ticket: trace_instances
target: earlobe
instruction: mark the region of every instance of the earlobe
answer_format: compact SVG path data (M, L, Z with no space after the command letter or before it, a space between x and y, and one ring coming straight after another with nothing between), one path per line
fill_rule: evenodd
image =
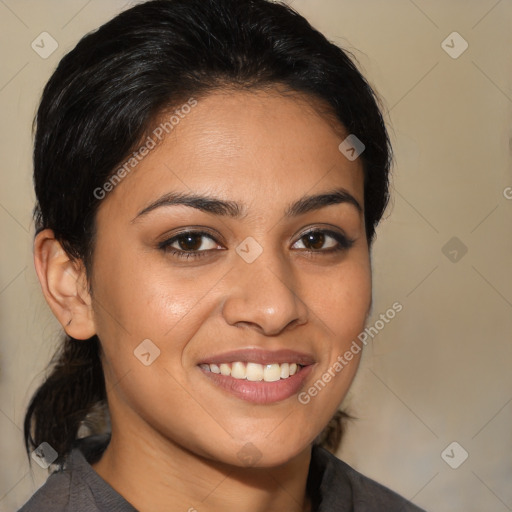
M87 339L93 336L96 332L91 298L86 286L87 278L83 263L72 260L55 237L53 231L49 229L45 229L36 235L34 243L34 264L45 298L54 314L65 330L68 335L76 339Z

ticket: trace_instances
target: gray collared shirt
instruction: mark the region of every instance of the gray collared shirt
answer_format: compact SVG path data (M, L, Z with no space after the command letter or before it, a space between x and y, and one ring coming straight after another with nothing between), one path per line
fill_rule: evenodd
M312 512L426 512L389 489L361 474L323 448L313 445L312 454L307 483L307 487L312 503ZM18 512L138 512L130 503L97 474L91 465L93 461L85 445L78 443L70 453L64 468L51 474L45 483ZM101 451L107 446L104 442Z

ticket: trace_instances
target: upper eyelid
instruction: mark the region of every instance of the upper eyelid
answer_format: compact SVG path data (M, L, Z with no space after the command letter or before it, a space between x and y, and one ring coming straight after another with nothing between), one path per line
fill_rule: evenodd
M159 243L160 246L170 246L182 237L190 234L195 235L200 235L208 238L218 244L222 245L215 237L214 235L200 229L191 229L179 233L168 238ZM335 235L338 235L346 239L349 244L353 243L355 241L342 232L337 232L333 229L325 227L313 227L303 231L293 243L294 244L298 242L302 237L310 233L314 233L318 232L325 233L336 240ZM198 250L196 251L186 251L189 252L205 252L209 250Z
M220 245L222 244L215 237L215 236L207 232L200 230L187 230L174 235L168 238L165 238L157 244L160 246L169 246L183 237L191 234L209 238L209 239ZM201 250L196 252L202 252Z

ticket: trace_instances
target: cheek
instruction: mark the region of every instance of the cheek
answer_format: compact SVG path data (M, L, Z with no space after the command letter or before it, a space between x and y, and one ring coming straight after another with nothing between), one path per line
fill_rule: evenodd
M326 328L326 341L323 351L323 360L318 377L329 382L325 385L330 389L323 394L319 402L324 402L328 410L331 405L335 408L344 397L349 388L356 373L362 353L362 349L358 340L358 335L363 331L371 303L372 294L371 285L371 270L368 253L361 250L361 254L355 255L342 266L339 273L332 274L325 282L322 293L315 297L314 303L320 317Z
M134 328L142 335L146 336L150 334L161 341L163 346L172 346L174 351L181 351L213 313L216 303L215 297L224 286L223 279L226 269L215 265L191 269L174 267L160 263L154 265L152 269L145 270L140 277L140 283L135 285L139 308L133 312Z
M309 425L313 434L317 435L330 419L346 395L355 376L363 352L356 338L363 330L371 303L371 273L369 258L359 257L346 262L340 269L340 273L332 273L324 280L321 288L316 287L316 295L310 300L319 319L318 324L325 331L325 338L322 343L322 361L317 370L315 376L299 394L298 399L304 423Z
M214 266L197 267L192 270L167 264L163 255L123 251L118 258L111 258L101 246L96 251L98 265L94 272L94 303L96 327L107 361L111 362L112 377L116 382L130 369L140 369L140 363L136 358L138 348L144 340L149 339L155 346L154 352L159 353L157 363L171 371L182 381L180 373L187 344L204 325L216 306L215 295L223 285L222 279L227 270ZM159 383L154 382L156 389Z
M161 338L181 319L189 313L199 301L212 279L193 279L184 271L178 271L165 264L163 257L156 253L138 252L129 248L113 257L108 246L99 245L96 250L96 262L93 287L96 304L96 315L99 330L105 333L111 328L117 331L121 329L135 338L155 336Z
M371 287L371 271L368 257L353 257L341 266L337 272L330 272L320 280L322 285L310 283L311 294L308 300L314 312L324 324L326 332L334 342L334 348L342 349L345 344L350 342L363 329L371 303L372 294Z

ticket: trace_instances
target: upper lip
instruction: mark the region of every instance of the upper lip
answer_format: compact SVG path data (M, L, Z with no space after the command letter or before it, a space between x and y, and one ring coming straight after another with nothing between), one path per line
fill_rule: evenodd
M262 365L275 363L279 364L284 363L295 363L305 366L313 364L315 361L311 355L287 349L272 351L255 348L250 348L246 349L240 349L206 357L197 364L215 364L239 362L250 362L262 364Z

